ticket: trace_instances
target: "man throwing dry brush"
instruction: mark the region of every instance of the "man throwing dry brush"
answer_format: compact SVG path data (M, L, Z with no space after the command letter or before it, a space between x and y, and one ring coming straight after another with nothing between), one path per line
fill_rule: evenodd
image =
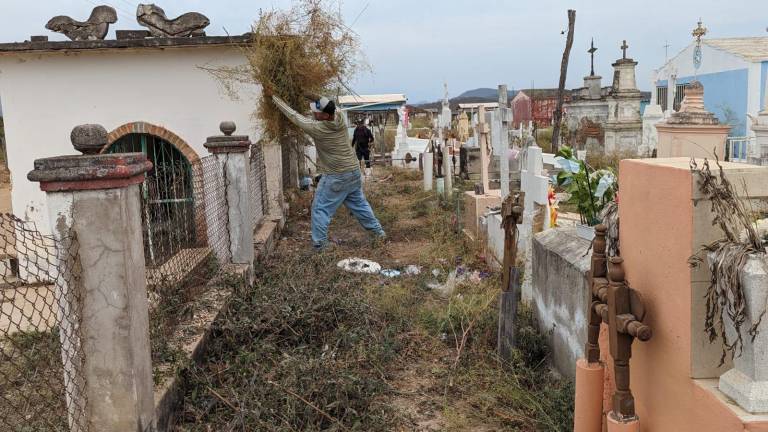
M298 113L279 97L272 96L274 103L290 121L313 139L317 149L317 161L318 173L322 176L317 188L312 208L312 239L315 250L320 251L328 246L328 227L335 212L342 203L349 209L363 227L379 239L384 239L385 233L363 193L360 166L353 148L349 146L347 127L342 115L337 115L335 103L325 97L311 97L310 107L314 120Z

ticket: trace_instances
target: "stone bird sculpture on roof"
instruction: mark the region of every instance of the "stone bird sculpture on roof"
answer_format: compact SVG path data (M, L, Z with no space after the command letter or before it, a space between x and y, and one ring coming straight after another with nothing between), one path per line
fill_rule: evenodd
M106 36L109 29L109 25L117 22L118 17L115 9L109 6L96 6L87 21L83 22L77 21L68 16L58 16L54 17L46 24L46 28L54 32L62 33L73 41L98 40L103 40Z
M153 4L139 4L137 11L137 20L139 24L149 29L151 35L155 37L186 37L205 36L204 29L211 23L205 15L195 12L186 13L174 19L168 19L163 9Z

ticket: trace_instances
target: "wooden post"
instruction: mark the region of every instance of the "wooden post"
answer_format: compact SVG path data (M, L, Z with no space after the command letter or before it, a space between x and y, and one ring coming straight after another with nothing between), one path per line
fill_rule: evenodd
M517 224L522 223L523 207L525 200L525 192L517 192L509 195L504 201L502 207L502 226L505 232L504 243L504 256L502 270L502 291L500 295L497 349L500 357L505 360L510 360L512 351L515 345L515 322L520 294L520 268L516 265L517 249L517 239L518 235Z
M560 125L562 118L562 112L564 100L564 91L570 52L573 44L576 14L576 10L568 10L568 20L569 24L565 50L564 51L561 65L559 85L557 93L557 102L555 111L553 115L552 153L557 153L559 146Z

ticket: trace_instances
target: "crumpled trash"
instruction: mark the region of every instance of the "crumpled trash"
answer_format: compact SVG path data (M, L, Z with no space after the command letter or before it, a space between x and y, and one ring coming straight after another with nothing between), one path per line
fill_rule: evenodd
M406 275L411 276L419 275L422 271L420 267L415 265L409 265L405 267L404 272Z
M342 260L337 263L337 267L347 272L365 274L377 274L381 272L381 265L373 261L354 257L356 258L349 258Z
M442 274L442 270L436 268L432 270L432 274L434 277L438 277Z
M456 270L449 272L447 279L445 283L440 283L436 281L431 282L427 283L427 287L437 292L441 295L445 297L452 295L456 288L458 280L456 274Z
M395 278L401 276L401 272L397 270L393 269L383 269L385 270L381 270L380 274L385 277L391 278Z

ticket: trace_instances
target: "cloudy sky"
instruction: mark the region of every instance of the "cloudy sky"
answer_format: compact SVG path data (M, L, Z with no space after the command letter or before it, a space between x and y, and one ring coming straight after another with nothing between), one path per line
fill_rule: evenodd
M710 32L707 37L768 36L768 0L732 0L727 2L708 0L432 0L330 0L346 17L347 21L358 34L373 71L360 77L354 87L358 93L406 93L411 102L434 100L442 96L442 82L447 81L452 96L476 87L493 87L504 82L511 88L556 87L565 37L561 33L567 26L566 10L573 7L577 12L575 40L569 69L568 87L580 86L582 77L589 72L589 58L586 51L593 36L598 49L596 56L596 72L604 77L604 84L610 81L612 62L621 56L620 46L623 39L629 41L629 55L638 61L638 83L643 90L649 88L650 71L664 63L666 44L671 57L691 41L690 33L700 16ZM118 29L138 28L135 18L136 0L0 0L0 41L21 41L33 34L50 34L43 26L51 16L62 14L84 19L95 4L108 4L119 10ZM208 34L240 34L248 30L259 9L284 7L291 0L155 0L171 17L190 10L202 12L212 18Z

